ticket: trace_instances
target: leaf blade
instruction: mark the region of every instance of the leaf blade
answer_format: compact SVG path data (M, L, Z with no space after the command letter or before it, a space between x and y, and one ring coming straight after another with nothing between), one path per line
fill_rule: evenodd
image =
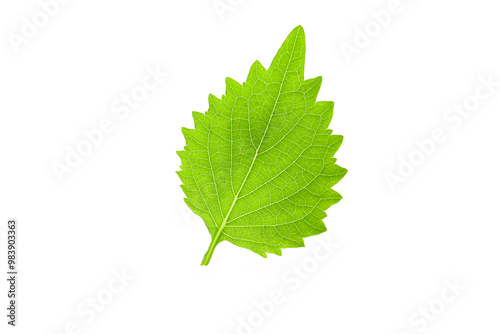
M270 252L281 256L281 248L304 247L303 238L325 232L326 228L322 220L326 215L325 210L340 200L341 196L330 188L345 175L346 170L336 165L333 156L342 142L342 137L333 135L328 129L333 113L333 102L316 102L322 81L321 77L304 80L305 53L305 37L303 29L299 26L290 33L267 70L257 61L252 64L246 83L241 84L230 78L226 78L226 94L219 99L209 94L209 109L205 114L194 112L195 130L182 129L186 140L185 150L179 153L182 162L180 174L189 207L203 218L212 237L212 241L202 263L207 265L218 242L228 241L238 246L249 249L265 258Z

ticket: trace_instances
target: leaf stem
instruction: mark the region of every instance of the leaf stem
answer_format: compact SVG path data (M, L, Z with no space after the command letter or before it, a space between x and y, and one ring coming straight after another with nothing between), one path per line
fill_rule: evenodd
M213 238L207 251L205 254L201 264L201 266L206 266L208 265L210 261L218 241L218 236Z
M257 151L255 156L250 167L246 177L241 186L232 203L230 208L217 232L217 233L213 238L205 255L201 264L203 266L205 266L209 264L211 258L215 248L217 246L219 239L231 213L234 206L238 198L238 196L241 191L252 168L256 158L258 151Z

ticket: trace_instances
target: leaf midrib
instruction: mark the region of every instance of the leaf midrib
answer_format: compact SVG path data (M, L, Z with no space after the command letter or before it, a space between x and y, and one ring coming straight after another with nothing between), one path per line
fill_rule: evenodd
M227 214L226 215L214 238L216 244L220 236L223 232L224 228L233 209L238 199L238 197L246 182L251 172L260 150L262 144L267 134L270 124L275 112L278 101L280 97L284 82L295 50L297 41L299 34L297 33L295 37L294 43L290 53L290 57L285 71L283 77L278 94L267 125L264 133L258 147L257 148L251 164L247 173L238 191L235 196ZM232 151L231 154L232 157Z

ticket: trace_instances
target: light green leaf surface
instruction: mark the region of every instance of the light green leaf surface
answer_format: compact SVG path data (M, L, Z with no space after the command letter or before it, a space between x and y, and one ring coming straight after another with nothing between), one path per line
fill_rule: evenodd
M331 188L345 175L346 170L336 165L334 156L344 137L333 134L328 128L333 114L333 102L317 102L316 98L322 81L321 77L304 80L305 48L305 34L300 25L289 34L267 71L257 60L252 66L245 83L241 84L230 78L226 78L226 93L219 99L213 95L209 95L209 110L205 113L193 112L195 129L182 128L186 143L185 149L178 152L182 162L181 169L178 173L182 181L187 205L204 220L212 237L212 241L201 265L208 265L215 248L221 241L227 241L266 257L269 252L280 256L283 248L304 247L303 238L319 234L327 230L322 220L326 215L325 210L340 200L341 196Z

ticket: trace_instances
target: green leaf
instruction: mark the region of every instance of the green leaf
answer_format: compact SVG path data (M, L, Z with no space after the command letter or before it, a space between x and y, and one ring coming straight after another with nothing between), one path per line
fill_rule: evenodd
M326 215L325 210L343 198L331 188L346 174L347 170L335 164L334 156L344 137L333 134L328 128L333 114L333 102L316 102L322 77L304 80L305 50L305 35L302 27L298 26L289 34L267 71L257 60L252 66L245 83L241 84L230 78L226 78L226 92L221 99L209 94L209 110L205 113L193 112L195 129L182 128L186 143L185 149L178 152L182 162L179 173L187 205L204 220L212 237L208 250L203 258L202 265L208 265L215 248L221 241L227 241L266 257L269 252L280 256L283 248L304 247L303 238L323 233L327 230L322 220Z

